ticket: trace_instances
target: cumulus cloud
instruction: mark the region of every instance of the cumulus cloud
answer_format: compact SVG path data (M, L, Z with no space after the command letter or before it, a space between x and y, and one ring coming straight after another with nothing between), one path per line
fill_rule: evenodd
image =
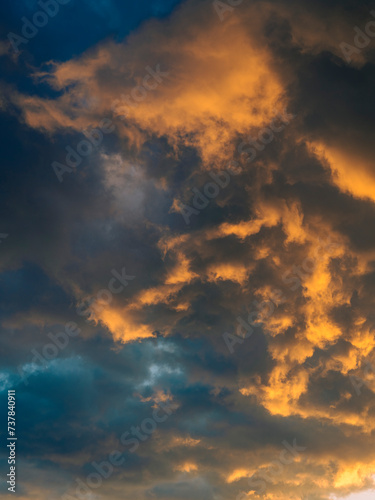
M105 498L213 499L218 498L323 500L372 487L375 456L373 449L374 379L365 364L374 363L374 237L370 230L375 221L373 156L371 123L374 62L371 44L348 63L339 44L354 37L353 27L367 22L365 8L353 11L350 2L317 2L312 6L295 1L242 3L226 13L222 23L210 2L187 1L166 19L148 21L122 41L104 40L80 55L34 70L33 77L38 92L6 87L13 114L21 121L19 134L34 134L46 147L32 160L42 177L19 176L21 194L28 193L20 208L13 200L15 228L25 216L25 242L41 232L26 207L33 206L46 236L37 244L2 253L2 283L7 305L0 313L5 331L18 334L23 348L13 357L17 364L29 363L30 336L41 348L46 331L73 317L83 325L82 334L52 367L52 383L42 369L33 373L33 395L41 405L48 391L47 422L55 422L42 445L33 440L36 470L43 468L46 460L57 467L55 489L74 493L76 477L84 481L93 461L105 460L117 444L120 433L147 418L154 405L167 397L178 401L178 410L134 453L125 450L126 466L117 469L99 492ZM59 184L50 165L69 144L77 144L83 131L96 127L106 117L115 126L112 134ZM197 190L203 194L212 174L227 169L229 182L198 209L193 204ZM135 278L107 302L102 298L114 271L124 269ZM304 450L280 467L275 462L294 438ZM265 134L280 112L294 115L269 141ZM21 284L33 287L35 301L23 296L16 308L14 298ZM86 322L76 311L89 296L94 302ZM181 203L196 208L187 226L180 210ZM37 491L28 477L29 498L47 498L50 493ZM229 351L223 334L237 335L233 353ZM367 380L357 395L352 378ZM6 363L6 377L17 379L17 373ZM16 278L13 293L5 293L11 277ZM59 439L65 443L63 452L55 453ZM75 412L69 405L69 394L74 394ZM32 429L38 416L30 414Z

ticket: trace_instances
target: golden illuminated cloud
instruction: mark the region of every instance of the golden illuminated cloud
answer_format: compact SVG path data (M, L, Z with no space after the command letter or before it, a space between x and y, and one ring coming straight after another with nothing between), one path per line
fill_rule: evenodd
M275 435L295 432L305 437L306 450L267 485L264 500L328 499L331 493L345 494L371 486L375 460L373 448L375 377L362 371L366 360L374 362L375 344L372 321L374 252L369 241L356 245L341 210L356 211L360 232L372 231L362 223L361 211L372 214L375 197L375 177L371 150L354 137L351 144L340 126L314 131L306 125L314 112L294 96L304 75L302 61L329 52L336 70L344 64L338 43L352 35L349 21L304 11L298 4L242 3L222 24L208 3L188 2L166 20L147 23L121 43L106 40L70 61L51 63L50 71L35 71L36 80L46 82L59 93L55 99L12 92L11 101L21 110L24 123L51 136L97 126L105 117L113 121L119 149L99 154L100 187L108 196L109 218L139 241L151 233L150 254L156 269L148 270L108 305L95 300L89 319L103 328L118 343L144 342L157 337L156 331L168 340L176 335L192 341L198 339L220 352L220 366L212 375L213 360L199 350L188 358L184 383L208 383L211 393L234 421L233 426L215 422L211 429L209 419L216 412L205 407L207 396L198 395L200 416L189 414L172 430L159 431L140 453L143 457L157 456L158 463L146 468L141 484L132 483L134 498L141 499L158 485L157 472L166 476L159 498L183 498L181 482L191 481L205 492L207 477L224 489L223 498L230 498L242 491L249 500L258 498L248 483L253 476L267 471L268 464L277 459L282 445L269 442L269 431L262 419L276 426ZM241 168L204 213L197 215L198 225L188 228L168 216L179 217L178 202L191 198L191 190L210 171L222 169L234 158ZM279 112L298 107L296 119L249 163L238 152L238 142L257 136ZM226 331L236 332L236 317L245 318L255 310L259 313L254 325L259 334L243 340L231 358L221 335ZM64 269L59 278L78 303L84 298L86 289L100 290L98 283L81 283ZM139 153L155 138L169 144L160 169ZM353 375L367 380L362 395L357 395L351 381ZM167 393L155 391L152 396L140 397L141 402L164 402ZM357 70L367 58L366 50L352 62ZM275 48L276 27L282 33L279 53ZM232 417L237 410L246 412L246 420ZM114 483L115 495L124 495L120 483ZM184 162L186 151L194 150L194 159ZM291 55L283 64L282 53L289 48ZM135 480L132 469L123 476ZM236 432L245 420L251 423ZM268 303L260 311L255 304Z

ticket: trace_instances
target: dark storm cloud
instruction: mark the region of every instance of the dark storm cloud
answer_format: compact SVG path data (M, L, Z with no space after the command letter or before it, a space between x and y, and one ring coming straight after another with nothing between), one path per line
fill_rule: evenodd
M337 2L252 2L236 6L221 24L210 2L189 2L161 24L152 20L122 42L124 35L139 25L141 5L109 3L74 6L73 1L31 41L17 62L6 55L6 75L16 67L19 74L2 89L8 101L2 106L3 172L1 207L6 216L0 231L10 235L0 246L3 339L1 380L4 388L20 380L19 366L32 370L27 385L18 385L25 485L20 498L58 498L95 470L91 462L105 460L118 447L121 434L151 416L154 405L170 397L179 407L134 453L124 450L125 463L97 491L105 498L231 498L250 490L249 479L258 477L283 450L283 440L307 448L268 485L264 498L327 500L332 493L343 494L369 486L374 459L372 439L374 403L371 381L357 396L349 375L360 374L365 359L373 350L373 211L372 176L373 48L370 44L348 64L339 43L353 43L353 26L364 26L370 18L371 3ZM105 117L112 120L116 129L60 183L50 164L66 162L66 145L76 150L84 129L97 126ZM192 206L195 189L203 192L212 172L223 171L233 159L242 170L187 224L177 208L178 201ZM170 72L167 80L129 111L125 121L113 101L131 93L144 78L147 65ZM277 106L296 116L249 163L237 147L270 126ZM76 310L85 298L108 288L113 271L122 269L135 278L87 321ZM42 351L50 337L73 320L82 331L46 365L33 366L31 349ZM238 317L245 319L276 290L286 299L263 312L251 335L229 351L222 334L238 334ZM141 16L165 14L174 2L159 6L151 2ZM12 30L22 5L8 9L7 22ZM47 471L53 486L38 487L34 479ZM72 34L67 43L57 44L69 20ZM31 60L34 78L25 77ZM337 246L320 243L329 237ZM368 177L361 183L357 171ZM56 63L42 67L47 58Z

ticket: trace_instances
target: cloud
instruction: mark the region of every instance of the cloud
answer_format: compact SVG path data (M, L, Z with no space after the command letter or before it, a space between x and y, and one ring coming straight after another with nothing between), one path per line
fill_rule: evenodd
M370 229L375 223L372 136L373 51L369 45L351 64L344 59L339 43L352 37L353 26L366 18L364 9L354 15L349 2L257 2L239 4L221 23L209 2L185 2L168 19L147 21L122 42L107 39L69 59L35 69L33 86L6 86L12 115L3 135L10 146L2 203L11 207L14 238L1 244L2 285L5 305L1 311L3 352L9 352L17 334L17 351L5 362L1 380L19 380L15 366L31 364L30 349L43 347L48 329L77 319L83 332L47 370L34 370L29 388L20 390L30 472L25 482L29 497L51 498L51 491L36 489L33 472L54 470L53 486L61 495L92 471L92 461L106 460L124 430L139 424L166 395L179 402L179 410L133 453L126 452L126 466L118 468L99 493L105 498L174 498L183 499L235 498L240 492L258 498L249 481L266 472L283 450L283 440L296 441L307 450L267 483L263 497L268 500L301 499L322 500L371 487L375 457L373 449L374 382L372 378L357 396L350 377L363 377L367 360L374 362L374 238ZM65 154L65 146L78 144L82 130L97 126L105 118L112 120L116 130L60 184L50 166ZM240 169L187 227L176 202L191 203L193 189L203 189L213 171L225 169L232 159ZM96 295L108 285L112 271L124 268L136 278L106 306ZM284 109L296 116L271 142L250 143ZM255 311L254 332L229 353L222 334L238 332L238 317L247 320ZM75 311L87 296L94 296L95 306L87 323ZM243 142L257 149L252 161L237 148ZM34 408L42 408L44 436L38 433L40 416ZM18 139L25 148L20 157ZM14 200L9 193L20 192Z

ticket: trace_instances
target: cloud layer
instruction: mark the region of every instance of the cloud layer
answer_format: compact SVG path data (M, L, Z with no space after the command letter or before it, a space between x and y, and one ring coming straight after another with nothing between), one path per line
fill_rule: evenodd
M66 493L73 496L99 464L117 449L125 459L98 488L90 488L91 497L112 500L123 498L172 500L205 499L325 500L372 488L374 470L375 348L373 307L375 240L371 230L375 220L372 134L374 61L373 39L349 60L339 44L354 44L355 30L373 19L367 1L360 8L349 2L285 2L240 2L219 16L212 2L186 1L163 19L148 19L120 41L110 36L71 57L33 66L31 86L1 82L6 144L3 208L10 214L3 229L11 236L1 244L2 334L2 383L4 391L27 375L27 382L17 386L22 408L19 433L23 434L21 499L59 498ZM123 433L151 418L158 404L172 400L177 409L132 451L120 441ZM45 365L33 358L67 323L75 321L82 332ZM108 133L97 135L104 119ZM60 180L51 165L60 164Z

